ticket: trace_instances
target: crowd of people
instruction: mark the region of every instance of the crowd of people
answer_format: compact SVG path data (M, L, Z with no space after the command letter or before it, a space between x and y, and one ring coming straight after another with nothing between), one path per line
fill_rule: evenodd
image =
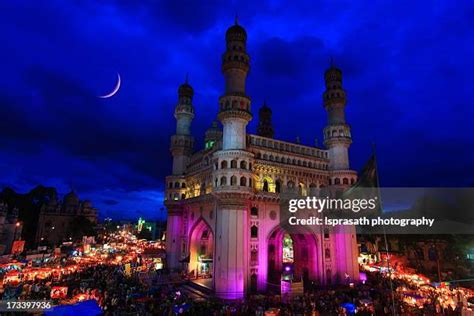
M240 301L223 301L201 291L199 297L189 289L190 280L152 267L142 255L144 249L151 245L138 241L122 232L109 242L108 246L99 247L88 255L78 255L68 258L56 258L35 268L25 263L15 263L16 270L3 274L3 286L0 293L3 300L9 299L30 300L52 300L54 305L76 304L83 301L94 300L105 315L227 315L355 315L459 315L470 315L468 299L473 296L470 290L449 285L434 286L424 277L411 273L395 264L392 270L378 270L373 266L366 265L366 278L361 282L348 282L344 284L330 287L313 284L305 286L305 293L300 295L282 294L277 291L251 295ZM57 288L60 295L52 296ZM12 274L11 282L6 276Z
M160 279L158 275L149 282L145 282L135 274L127 276L122 265L111 265L101 264L84 269L68 275L59 282L50 278L27 281L20 285L21 289L17 294L17 299L38 300L49 300L52 286L59 285L68 286L68 299L78 296L85 300L95 299L105 315L175 315L179 314L200 315L272 315L272 311L277 315L353 315L357 308L357 315L392 315L393 306L397 315L461 315L465 302L461 297L455 298L456 305L443 305L441 294L452 293L460 294L459 291L446 289L441 292L434 290L424 290L417 293L417 287L405 280L395 278L391 279L380 272L369 273L365 284L347 285L331 288L320 288L316 286L300 296L286 297L278 294L252 295L245 300L234 302L226 302L213 298L197 301L185 294L179 283L163 282L170 279L165 277ZM407 303L407 292L423 296L423 305ZM57 299L53 302L57 304L62 302Z

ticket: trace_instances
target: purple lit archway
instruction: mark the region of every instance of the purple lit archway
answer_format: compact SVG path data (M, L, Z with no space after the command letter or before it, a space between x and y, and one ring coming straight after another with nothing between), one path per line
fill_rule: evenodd
M209 224L201 217L192 228L189 239L189 260L188 271L199 277L205 275L208 277L212 274L213 252L214 248L214 234Z
M270 233L268 239L268 258L267 281L270 289L275 290L279 290L282 274L284 269L283 256L283 239L286 233L291 237L293 244L294 259L292 265L293 280L298 281L302 280L306 282L317 279L317 270L319 253L316 240L314 234L303 229L296 230L292 228L290 232L280 226L276 226Z

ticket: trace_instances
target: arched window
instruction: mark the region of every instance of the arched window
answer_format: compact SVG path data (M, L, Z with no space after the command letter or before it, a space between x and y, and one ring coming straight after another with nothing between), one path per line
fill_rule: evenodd
M237 160L232 160L231 163L231 168L237 168Z
M169 188L171 189L173 187L173 183L171 182L169 182Z
M251 216L258 216L258 208L256 207L252 207L251 210Z
M215 187L219 186L218 185L218 180L219 179L215 178L214 183Z
M251 252L251 262L258 262L258 251L255 249L254 248Z
M220 185L222 186L227 185L227 181L225 176L221 177L220 181Z
M339 185L340 183L340 178L336 178L334 181L335 186L336 185Z
M184 182L181 184L181 188L186 188L186 184Z
M348 183L349 185L349 181L348 178L343 178L343 184L347 185Z
M228 164L226 160L223 160L221 163L221 169L226 169L228 166Z
M256 226L252 226L251 229L251 238L258 238L258 227Z
M241 177L240 180L240 186L245 186L247 185L246 181L247 183L247 179L245 177Z
M233 186L237 185L237 178L235 175L231 177L231 185Z
M279 180L278 179L275 183L275 191L276 193L280 193L281 189L281 181Z
M264 192L268 192L269 190L269 185L267 180L264 180L263 183L263 190Z
M245 161L241 161L240 164L240 168L243 169L247 169L247 162Z
M330 250L331 249L327 248L325 250L325 258L330 258L331 257Z
M294 188L295 185L293 181L288 181L287 186L289 188Z
M174 186L175 188L179 188L180 186L179 182L175 182Z

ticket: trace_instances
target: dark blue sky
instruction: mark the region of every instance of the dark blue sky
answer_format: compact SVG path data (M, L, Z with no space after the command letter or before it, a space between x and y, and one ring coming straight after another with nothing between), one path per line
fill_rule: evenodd
M225 48L224 33L238 11L240 24L247 28L251 70L247 83L255 114L265 98L273 110L276 138L294 141L298 135L305 144L313 144L315 138L321 139L326 117L322 106L323 76L331 55L343 71L345 88L348 96L347 114L354 140L350 153L353 168L360 169L370 155L372 142L376 142L381 182L385 186L466 186L474 184L473 82L474 70L474 8L469 1L399 1L391 3L356 1L235 1L224 4L217 1L64 1L18 1L2 1L0 8L1 49L0 106L0 187L10 186L23 193L40 184L57 187L60 193L67 193L72 186L82 198L91 198L103 216L136 218L139 214L155 218L161 205L164 178L170 170L169 137L174 131L173 113L177 98L177 89L187 73L195 90L193 131L201 148L204 130L217 115L217 97L223 92L223 78L220 72L221 55ZM122 87L117 95L108 100L95 97L112 90L117 72L122 75ZM254 133L257 115L247 129Z

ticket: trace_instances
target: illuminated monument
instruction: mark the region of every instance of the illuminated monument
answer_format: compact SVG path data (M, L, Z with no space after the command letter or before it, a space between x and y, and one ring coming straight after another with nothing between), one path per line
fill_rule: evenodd
M168 210L167 243L167 262L171 269L184 269L198 276L212 276L212 285L217 296L231 299L240 298L249 293L268 290L274 284L278 285L287 272L291 271L294 280L314 281L320 284L325 284L358 279L357 251L355 231L340 233L338 229L306 228L297 233L288 231L280 222L281 212L288 212L283 207L280 212L280 197L285 192L293 192L302 196L317 195L324 191L336 194L355 183L357 175L349 166L348 149L351 143L350 126L344 121L345 93L342 87L342 72L332 65L325 73L326 90L323 95L324 107L328 115L328 123L324 130L324 149L273 139L274 132L271 121L272 110L265 104L259 111L258 135L247 134L246 127L252 117L249 98L245 91L250 59L246 51L247 32L236 23L226 31L226 50L222 57L222 70L225 80L225 92L219 99L218 119L223 125L222 131L214 121L205 134L205 149L193 151L194 138L191 133L191 124L195 114L193 103L193 89L187 81L178 88L178 103L175 110L176 132L171 138L171 151L173 158L173 173L166 178L166 205Z

